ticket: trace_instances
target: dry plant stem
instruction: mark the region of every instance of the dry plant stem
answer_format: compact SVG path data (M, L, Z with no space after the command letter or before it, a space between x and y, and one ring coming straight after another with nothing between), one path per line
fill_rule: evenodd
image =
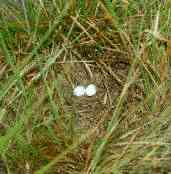
M104 104L108 103L107 102L107 96L109 99L110 106L112 109L112 102L113 104L112 98L110 94L110 92L106 83L106 81L104 81L104 83L106 90L106 95L104 97ZM106 74L106 73L103 68L102 65L97 63L97 65L101 71L104 77L104 79L107 79Z
M134 48L134 47L131 42L129 36L125 33L127 32L121 31L123 32L119 32L119 34L123 44L124 44L125 49L129 50L128 51L127 55L128 54L129 55L128 58L128 62L131 63L133 58Z
M130 146L134 141L138 135L141 130L140 130L133 135L128 143L128 144L124 149L122 153L118 159L118 161L124 156Z
M84 26L79 23L77 19L78 18L76 18L72 16L71 17L72 19L75 23L76 24L82 29L85 34L86 32L86 34L89 38L91 41L96 42L92 36L88 33Z
M1 68L0 71L0 80L2 78L4 74L6 69L7 69L7 65L2 65L0 68Z
M85 69L86 69L89 75L90 79L94 78L93 77L93 74L88 64L84 62Z
M92 60L69 60L71 61L67 60L69 61L65 60L63 61L56 61L57 64L67 64L80 63L86 64L89 63L95 63L95 61L94 60L90 61Z
M123 151L119 157L118 157L116 161L112 167L114 169L115 167L116 169L118 165L120 160L121 160L121 157L122 159L127 152L129 148L132 144L133 142L134 144L134 141L138 135L141 130L141 129L135 133L131 138L127 145L126 146L123 150Z
M141 141L135 141L131 143L131 145L140 146L144 145L149 146L171 146L171 143L161 142L155 142ZM123 143L119 143L112 145L115 146L125 146L129 145L129 142L121 142Z
M116 50L116 52L122 52L116 44L115 44L102 33L104 32L100 32L99 28L93 23L90 21L91 22L87 21L87 23L91 28L96 29L94 30L98 33L100 33L101 38L104 38L111 46L115 48L114 50Z
M71 145L64 151L62 152L51 161L48 165L44 166L39 170L34 173L37 174L44 174L54 165L62 159L70 152L80 145L82 143L86 141L95 134L96 134L97 131L99 127L104 121L108 115L109 113L108 112L104 113L104 114L101 119L98 123L96 127L87 131L87 133L81 136L78 141Z
M88 148L87 152L87 156L85 164L84 172L82 173L87 174L89 174L88 168L89 166L90 160L91 162L91 158L94 142L95 144L95 140L94 138Z
M111 68L104 63L103 60L99 60L99 63L103 65L103 67L113 76L111 77L115 77L114 78L119 85L123 86L124 84L124 82L113 72Z

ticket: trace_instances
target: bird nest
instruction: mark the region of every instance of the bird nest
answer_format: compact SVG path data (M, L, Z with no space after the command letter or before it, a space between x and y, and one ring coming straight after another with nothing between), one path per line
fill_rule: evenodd
M111 113L115 106L116 101L122 89L122 86L126 78L128 71L129 64L125 62L117 61L115 59L105 62L102 58L101 60L89 61L77 61L63 64L63 69L66 75L63 77L62 86L64 93L65 102L64 103L65 113L67 114L74 113L75 121L75 128L80 130L84 132L88 130L97 126L102 119L106 120L110 119ZM90 84L94 84L97 88L96 94L90 97L88 96L84 96L78 97L73 95L73 91L74 87L78 85L82 85L86 86ZM105 125L103 121L103 124L99 125L97 130L100 132L104 129Z

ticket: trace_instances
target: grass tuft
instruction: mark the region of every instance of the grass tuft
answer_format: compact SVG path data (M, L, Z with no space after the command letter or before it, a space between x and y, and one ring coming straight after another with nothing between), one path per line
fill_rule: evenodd
M36 1L30 0L14 1L10 0L6 1L0 0L0 7L0 173L51 174L89 174L154 173L170 173L171 151L170 134L171 124L171 82L170 59L171 55L170 10L170 1L146 0L135 1L131 0L114 1L108 0L95 1L85 0L80 1L72 0L42 0ZM94 83L97 87L97 92L95 96L89 97L73 97L73 88L78 85L88 85Z

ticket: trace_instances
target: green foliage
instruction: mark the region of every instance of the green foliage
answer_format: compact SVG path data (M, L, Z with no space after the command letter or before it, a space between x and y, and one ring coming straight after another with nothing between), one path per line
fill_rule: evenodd
M119 1L104 0L100 1L94 0L90 1L84 0L79 1L71 0L36 1L28 0L19 4L15 1L4 1L0 11L0 114L0 153L9 171L14 172L26 173L26 165L30 173L41 174L47 173L52 174L56 171L60 173L91 173L95 174L122 173L157 173L167 173L169 169L170 149L171 108L170 103L171 98L170 93L171 88L169 51L166 47L170 34L170 12L169 1L165 2L141 0ZM103 113L100 117L105 120L103 130L95 127L89 129L83 134L77 127L79 114L85 110L79 110L72 97L72 88L78 83L72 76L72 67L78 63L85 65L90 82L94 72L101 71L99 76L104 76L104 80L114 81L111 86L104 82L104 86L101 90L105 91L103 101L98 101L101 105L100 109L104 110L108 106L107 114ZM116 99L111 98L110 89L115 88L117 74L121 80ZM117 61L129 67L128 72L116 68ZM157 26L157 33L153 30L159 13L159 22ZM84 105L88 108L92 103L88 100ZM108 76L112 74L112 78L108 80ZM70 89L64 89L68 85ZM160 160L162 165L158 164Z

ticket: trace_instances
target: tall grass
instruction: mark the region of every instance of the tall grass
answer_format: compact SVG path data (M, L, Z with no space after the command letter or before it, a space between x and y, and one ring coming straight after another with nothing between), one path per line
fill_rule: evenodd
M27 0L19 4L2 2L0 6L0 68L7 67L4 72L0 70L0 127L0 149L1 159L6 167L8 173L42 174L47 173L91 173L95 174L122 173L166 173L170 171L171 152L170 135L171 110L170 101L170 55L170 14L169 1L160 2L156 0L150 1L113 1L108 0L100 1L81 1L69 0L37 1ZM86 43L92 44L100 56L105 57L99 50L105 47L126 54L129 66L129 70L116 101L108 114L111 118L107 120L104 114L98 124L84 134L80 134L74 126L76 117L75 108L68 112L65 109L65 96L62 84L65 76L69 76L71 72L64 73L63 60L70 61L74 57L83 58L80 47ZM107 121L106 128L101 137L95 135L99 125ZM99 58L91 55L90 59L98 64ZM115 42L115 37L120 37L119 41ZM67 96L71 95L69 90ZM108 61L105 66L109 66Z

